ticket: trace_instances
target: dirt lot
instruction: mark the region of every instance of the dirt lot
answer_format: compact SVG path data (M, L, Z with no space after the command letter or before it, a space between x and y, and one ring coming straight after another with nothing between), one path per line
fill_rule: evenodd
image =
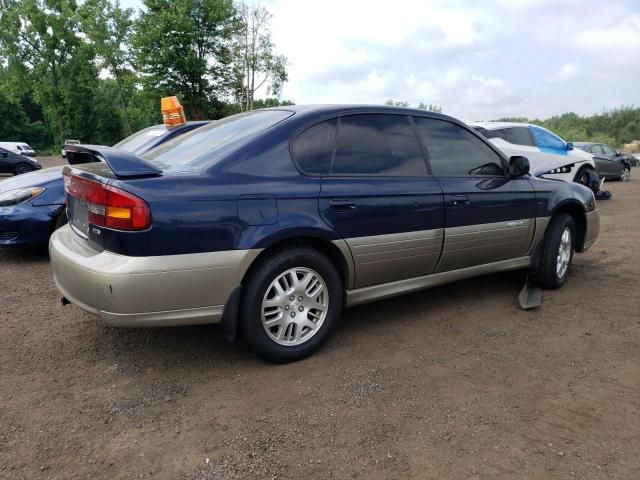
M346 311L336 336L315 356L297 364L276 366L257 361L242 344L226 344L216 326L146 330L110 329L73 306L62 307L52 281L46 252L0 250L0 478L119 478L206 479L395 478L454 479L640 478L640 295L640 169L634 169L630 183L609 183L615 199L600 203L603 230L598 244L588 253L577 256L571 279L562 290L543 293L543 307L530 313L519 310L516 298L524 277L519 272L479 278Z

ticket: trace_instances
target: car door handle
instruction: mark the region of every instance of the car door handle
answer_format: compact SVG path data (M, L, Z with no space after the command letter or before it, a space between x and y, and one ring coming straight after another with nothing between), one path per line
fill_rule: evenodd
M330 200L329 204L331 209L340 212L350 212L356 210L356 205L352 200L344 199L333 199L335 200Z
M453 206L460 206L469 205L470 201L467 196L461 195L457 196L453 196L449 203Z

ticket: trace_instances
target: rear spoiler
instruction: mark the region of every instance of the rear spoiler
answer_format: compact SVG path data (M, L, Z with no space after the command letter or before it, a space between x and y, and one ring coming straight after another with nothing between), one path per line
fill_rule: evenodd
M64 147L69 165L74 165L101 161L107 163L111 169L118 178L128 178L133 177L156 176L162 174L162 170L156 167L138 156L128 152L111 147L98 145L68 145Z

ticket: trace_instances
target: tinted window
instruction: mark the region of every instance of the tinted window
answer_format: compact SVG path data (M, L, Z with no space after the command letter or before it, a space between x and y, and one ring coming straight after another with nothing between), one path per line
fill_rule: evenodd
M547 148L557 150L566 150L566 145L564 141L560 138L554 134L548 131L538 127L532 127L531 129L536 142L536 145L540 148Z
M204 165L222 157L259 133L292 115L292 111L276 110L259 110L233 115L199 128L170 140L144 154L143 158L158 164L162 169L164 165L190 165L195 166Z
M167 128L163 125L156 125L136 132L114 145L114 147L123 150L134 153L146 150L145 147L156 141L160 137L164 135L168 132Z
M599 145L593 145L591 148L590 153L595 154L603 154L604 152L601 146Z
M425 118L414 118L419 133L428 152L430 164L434 175L441 176L460 176L479 175L500 176L504 174L501 160L498 154L482 141L470 132L458 125L441 120Z
M534 146L534 144L530 133L528 127L513 127L490 131L492 135L486 138L500 138L510 143L518 145L529 146Z
M372 114L344 116L340 119L339 134L333 167L332 174L350 174L396 176L423 176L427 175L426 165L418 139L408 117L399 115Z
M601 147L603 151L604 154L609 155L616 155L616 151L607 145L601 145Z
M314 126L307 130L297 138L293 150L294 155L301 169L306 173L319 174L324 174L329 173L334 145L337 126L337 120L333 119Z

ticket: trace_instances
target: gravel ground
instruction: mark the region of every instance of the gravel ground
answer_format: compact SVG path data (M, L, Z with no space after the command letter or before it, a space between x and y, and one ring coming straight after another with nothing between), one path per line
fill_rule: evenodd
M542 308L527 312L518 309L517 295L524 279L520 272L478 278L345 311L341 326L326 347L311 358L293 365L276 366L257 361L242 344L226 344L216 326L137 330L108 328L73 306L62 307L54 287L46 252L0 250L0 479L135 478L184 479L417 478L454 479L640 478L640 298L634 290L640 282L640 169L634 169L630 183L609 183L615 199L600 203L602 230L599 242L588 253L577 256L569 283L559 291L544 291ZM61 161L45 158L46 166Z

